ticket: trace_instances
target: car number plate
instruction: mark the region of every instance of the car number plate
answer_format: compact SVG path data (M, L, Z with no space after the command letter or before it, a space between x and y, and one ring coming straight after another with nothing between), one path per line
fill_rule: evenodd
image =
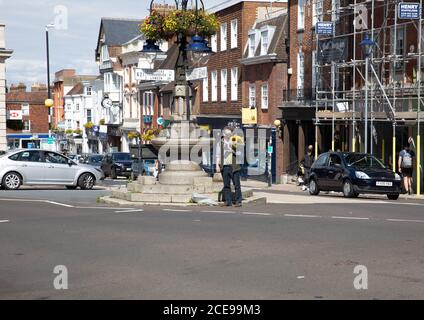
M391 182L377 181L376 183L376 187L377 186L392 187L393 185L393 183Z
M131 171L133 169L129 168L126 168L127 171Z

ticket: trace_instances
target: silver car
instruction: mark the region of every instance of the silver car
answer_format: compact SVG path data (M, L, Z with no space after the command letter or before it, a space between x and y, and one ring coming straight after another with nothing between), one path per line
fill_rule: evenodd
M69 189L75 189L79 187L82 189L92 189L96 182L100 180L102 175L101 170L90 166L75 163L74 161L56 152L36 149L25 149L12 151L0 156L0 178L1 186L8 190L16 190L22 185L61 185L65 186Z

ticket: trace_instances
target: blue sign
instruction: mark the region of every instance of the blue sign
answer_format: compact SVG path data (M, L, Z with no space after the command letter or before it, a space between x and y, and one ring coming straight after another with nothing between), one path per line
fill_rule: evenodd
M93 125L93 132L97 133L99 130L99 126L95 125L94 127Z
M144 116L144 123L146 123L147 124L152 123L152 117L150 116Z
M420 5L419 3L401 2L403 3L399 3L398 12L398 18L401 19L420 19L421 10Z
M333 35L333 22L317 22L316 25L316 34L319 35Z

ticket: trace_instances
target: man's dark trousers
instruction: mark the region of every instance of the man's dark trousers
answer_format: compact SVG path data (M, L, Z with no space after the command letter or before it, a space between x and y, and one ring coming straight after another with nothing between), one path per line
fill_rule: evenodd
M242 198L240 178L240 171L238 170L233 172L233 167L230 165L226 165L224 166L223 167L222 174L224 182L223 195L227 206L232 206L232 201L231 182L232 180L235 187L235 189L236 203L240 203L242 202Z

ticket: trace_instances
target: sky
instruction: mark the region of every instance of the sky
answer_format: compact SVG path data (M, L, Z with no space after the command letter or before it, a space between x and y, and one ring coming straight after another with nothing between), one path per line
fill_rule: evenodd
M98 75L98 67L95 61L95 53L101 17L137 18L141 20L147 15L150 1L145 0L13 0L0 0L0 22L6 23L6 47L14 51L12 57L6 61L6 78L8 87L13 83L24 82L29 86L35 82L46 83L46 58L45 25L55 22L60 25L59 30L51 29L49 33L51 81L54 79L54 72L65 68L76 69L78 74ZM204 0L206 9L224 1L222 0ZM175 1L166 0L167 4ZM158 0L162 4L165 0Z

